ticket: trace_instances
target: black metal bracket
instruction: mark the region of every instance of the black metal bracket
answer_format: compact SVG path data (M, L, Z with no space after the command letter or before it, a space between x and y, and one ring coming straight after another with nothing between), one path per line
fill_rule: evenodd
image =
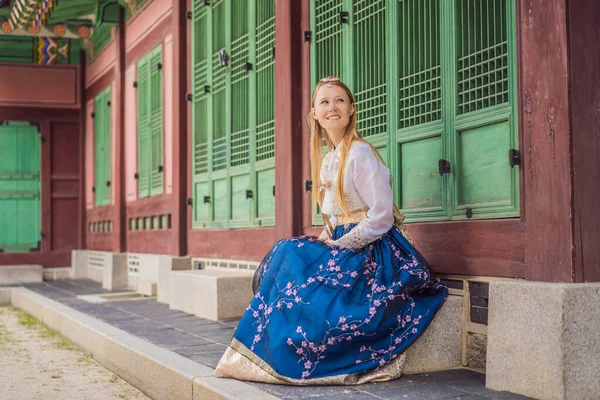
M160 70L161 70L163 66L162 67L162 63L158 63L157 65L157 69Z
M193 200L192 198L188 198L187 200L187 204L188 206L192 206L193 204Z
M37 242L37 246L29 249L30 252L39 252L41 249L41 242L39 239Z
M510 149L509 152L509 164L512 169L515 165L521 165L521 160L520 153L518 150L514 149Z
M210 1L208 0L204 0L204 4L205 6L209 6L210 5Z
M252 70L253 69L253 65L249 62L246 62L245 65L245 70L248 71Z
M204 91L204 93L209 93L210 91L210 86L208 85L204 85L203 89Z
M473 215L473 211L472 208L467 208L466 211L466 217L469 219L471 219Z
M139 174L140 173L136 172L134 174L134 179L138 180L139 178Z
M96 191L96 186L93 186L92 188L92 192L95 193Z
M274 198L275 196L275 191L276 187L277 186L273 185L273 191L272 192Z
M191 20L192 18L192 13L191 11L187 11L186 14L186 19Z
M310 42L311 40L312 32L308 30L306 31L304 31L304 41L306 42Z
M106 181L106 186L109 187L111 186L111 181Z
M223 49L218 52L219 66L222 67L226 67L229 59L229 57L225 50Z
M4 253L5 252L4 248L0 248L0 253Z
M304 183L304 190L305 192L312 191L312 181L310 180L306 180Z
M251 190L246 190L246 199L254 198L253 197L253 191Z
M210 203L211 198L209 197L211 196L204 196L203 201L204 204Z
M37 129L38 133L42 132L41 131L41 125L39 121L29 121L29 124Z
M192 101L193 96L192 95L191 93L188 93L186 96L187 101Z
M348 23L349 13L348 11L341 11L339 14L338 20L339 24L341 24Z
M275 51L276 47L274 45L272 48L272 58L275 59L276 49Z
M133 87L136 88L138 87L138 81L137 80L133 82Z
M449 161L443 159L439 159L438 164L438 168L440 176L441 176L446 173L450 173L451 171L451 165Z
M91 118L95 118L95 112L92 112L91 114Z
M110 107L111 105L111 101L107 101L107 106Z
M158 172L161 173L162 173L164 169L162 165L159 165L158 168Z

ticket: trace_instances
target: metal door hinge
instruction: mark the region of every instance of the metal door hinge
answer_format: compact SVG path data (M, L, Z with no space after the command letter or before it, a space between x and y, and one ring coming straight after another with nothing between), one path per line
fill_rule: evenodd
M204 85L203 89L204 91L204 93L209 93L210 91L210 86L208 85Z
M138 87L138 81L137 80L133 82L133 87L136 88Z
M472 208L467 208L466 211L466 217L469 219L471 219L473 215L473 211Z
M276 187L274 184L273 186L273 191L272 192L274 198L275 196L276 191Z
M111 181L106 181L106 186L109 187L111 186Z
M160 70L161 70L163 66L162 63L158 63L157 65L157 69Z
M305 192L312 191L312 181L310 180L306 180L304 184L304 190Z
M191 11L187 11L186 14L186 19L191 20L192 18L192 13Z
M91 118L95 118L95 112L92 112L91 114Z
M312 32L308 30L306 31L304 31L304 41L306 42L310 42L311 40Z
M193 200L192 198L188 198L187 200L187 204L188 206L192 206L193 204Z
M96 186L93 186L92 188L92 192L95 193L96 191Z
M276 48L274 45L272 48L272 58L275 59L276 52Z
M512 169L515 165L519 165L521 164L521 160L520 153L518 150L514 149L510 149L509 152L509 164Z
M161 173L163 172L163 167L164 166L160 165L158 167L158 172Z
M253 68L252 64L250 62L246 62L245 65L245 70L248 71L252 70Z
M211 196L204 196L203 201L204 204L209 203L210 203L211 198L209 197Z
M451 171L451 165L449 161L443 159L439 159L438 164L438 168L440 176L441 176L446 173L450 173Z
M253 191L251 190L246 190L246 199L254 198L253 197Z
M134 174L134 179L138 180L139 178L139 173L137 172L135 173Z
M209 6L210 5L210 1L208 0L204 0L204 4L205 6Z
M192 97L193 98L191 93L188 93L186 96L187 101L192 101Z
M339 13L338 20L339 24L341 24L348 23L349 13L348 11L342 11Z
M107 106L110 107L111 105L111 101L107 101Z

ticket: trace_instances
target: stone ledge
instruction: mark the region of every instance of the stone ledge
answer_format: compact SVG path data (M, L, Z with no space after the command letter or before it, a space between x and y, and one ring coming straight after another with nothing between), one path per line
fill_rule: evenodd
M38 283L43 281L43 267L40 265L15 265L11 266L0 266L0 284L10 284L8 285L24 283Z
M170 308L190 313L206 319L216 320L241 317L253 297L252 288L253 271L237 270L229 270L217 267L209 267L202 270L174 271L170 272L170 283L169 302Z
M24 288L11 288L11 292L13 305L33 315L51 328L60 332L88 353L92 353L94 358L106 367L154 399L210 400L215 399L274 400L276 397L243 382L213 377L213 369L202 365L184 357L120 330L108 324Z
M43 278L45 281L54 280L68 279L72 276L72 271L71 267L60 267L56 268L45 268L43 271Z

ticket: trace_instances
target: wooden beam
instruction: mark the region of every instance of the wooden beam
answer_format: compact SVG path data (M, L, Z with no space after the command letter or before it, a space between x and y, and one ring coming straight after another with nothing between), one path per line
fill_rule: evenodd
M116 104L114 106L113 117L116 121L115 125L116 129L115 135L116 141L115 152L116 161L114 166L116 170L114 187L115 193L113 232L115 236L114 251L121 252L126 251L126 240L125 185L124 169L125 163L124 139L125 125L125 90L124 86L125 80L125 37L126 29L124 8L119 8L119 24L116 31L117 56L114 69L115 93Z
M172 215L171 238L174 255L185 255L187 251L187 226L188 222L186 201L187 195L188 168L187 123L187 115L188 107L186 99L188 55L187 50L187 21L186 17L187 5L187 0L174 0L171 19L173 43L172 48L172 75L164 78L172 80L173 109L171 121L165 121L172 124L172 153L173 157L172 172L173 185L171 198L172 202Z

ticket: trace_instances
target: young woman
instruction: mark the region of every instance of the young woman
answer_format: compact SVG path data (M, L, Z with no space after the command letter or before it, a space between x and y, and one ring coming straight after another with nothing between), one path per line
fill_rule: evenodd
M432 279L425 260L402 232L402 217L393 204L390 172L375 149L360 137L356 129L356 113L354 97L346 85L335 77L321 79L313 94L311 114L311 161L313 185L313 200L321 204L326 227L320 237L296 237L277 242L262 262L258 290L240 322L233 339L217 367L215 376L271 383L304 385L319 384L354 384L395 379L401 376L405 350L423 333L446 298L448 289ZM323 159L321 151L324 140L330 150Z

